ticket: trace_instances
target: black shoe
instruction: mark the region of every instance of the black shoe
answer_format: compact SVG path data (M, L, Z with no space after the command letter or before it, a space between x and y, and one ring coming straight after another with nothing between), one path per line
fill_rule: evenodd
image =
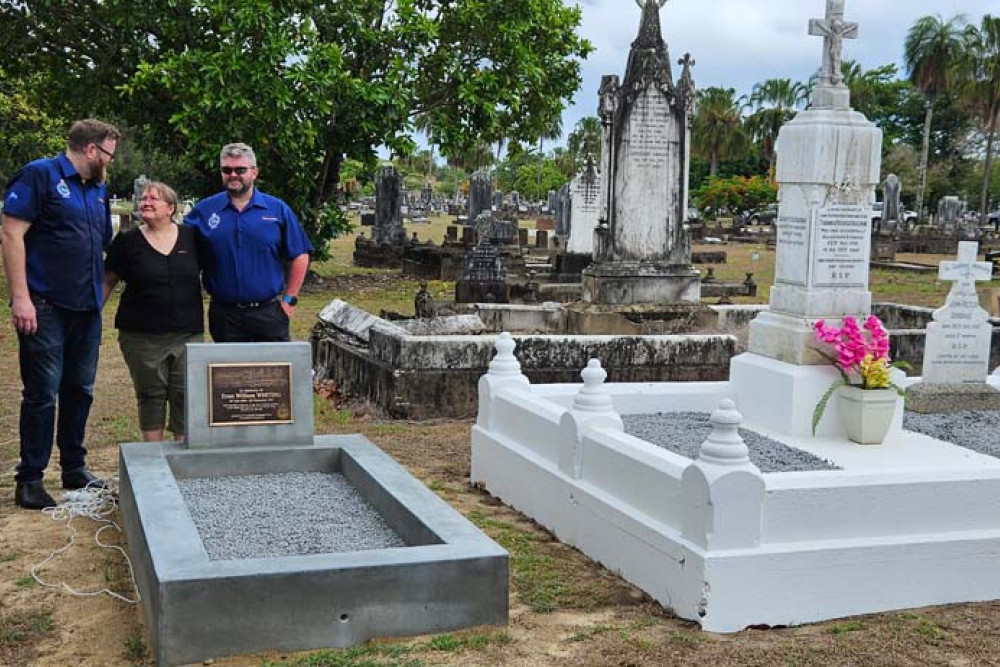
M30 482L17 482L15 492L15 504L26 509L39 510L51 507L55 507L57 503L54 500L46 491L42 480Z
M64 489L73 490L87 488L95 488L102 489L108 487L105 481L95 476L86 468L82 468L74 471L62 473L62 485Z

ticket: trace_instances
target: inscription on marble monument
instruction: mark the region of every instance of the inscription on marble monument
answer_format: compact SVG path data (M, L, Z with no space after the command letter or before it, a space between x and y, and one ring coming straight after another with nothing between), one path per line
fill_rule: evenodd
M650 90L640 96L634 108L629 126L629 157L635 167L661 167L666 165L669 155L669 130L668 117L670 110L665 97L654 90Z
M209 388L209 426L243 426L267 424L292 424L292 368L290 363L255 363L251 364L210 364L208 376Z
M869 251L870 245L869 226L869 216L865 207L857 204L843 204L833 203L815 210L815 227L813 255L814 268L812 284L817 287L866 289L868 284Z

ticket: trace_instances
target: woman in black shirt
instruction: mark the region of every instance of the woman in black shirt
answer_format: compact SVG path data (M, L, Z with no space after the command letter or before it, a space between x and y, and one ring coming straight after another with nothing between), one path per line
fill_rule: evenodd
M120 279L126 282L114 324L119 330L119 344L133 380L138 406L140 428L145 441L163 441L165 427L173 433L175 439L183 439L185 430L184 397L185 343L203 341L203 311L199 263L193 228L177 224L174 219L178 210L178 197L172 188L160 182L149 182L138 203L143 225L116 235L108 252L104 282L104 300ZM166 418L169 403L169 424Z

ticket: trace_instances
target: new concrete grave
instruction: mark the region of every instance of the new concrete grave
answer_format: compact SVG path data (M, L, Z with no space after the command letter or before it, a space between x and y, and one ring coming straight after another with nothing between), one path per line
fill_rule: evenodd
M374 637L421 634L486 624L506 624L508 611L508 554L362 436L314 436L306 443L264 442L252 433L276 427L267 421L282 422L281 397L287 389L267 365L291 363L296 385L309 384L309 374L294 371L304 349L308 368L307 343L252 345L203 345L188 353L189 377L210 377L213 363L240 370L251 385L236 388L232 375L226 375L223 389L208 381L190 384L189 398L209 401L214 394L243 395L246 401L221 406L227 419L242 411L251 415L249 425L214 427L247 429L244 447L226 440L210 448L201 443L123 443L120 453L121 507L131 557L144 607L147 634L159 665L178 665L234 654L351 646ZM285 555L235 558L213 557L206 548L209 529L196 522L181 490L188 480L284 475L290 473L326 473L342 476L404 546L324 553L284 551ZM189 411L189 433L211 432L209 410ZM263 364L270 391L251 395L254 364ZM312 427L312 396L291 411L293 427L305 402ZM324 505L324 498L313 499L317 509Z

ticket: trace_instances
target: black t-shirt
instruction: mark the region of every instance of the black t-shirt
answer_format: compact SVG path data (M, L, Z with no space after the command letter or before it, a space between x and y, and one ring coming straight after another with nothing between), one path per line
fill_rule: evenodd
M186 332L200 334L204 331L199 259L193 228L178 224L177 240L169 255L164 255L153 248L138 228L119 233L112 242L105 261L106 268L116 274L126 284L115 319L115 327L121 330L148 333Z

